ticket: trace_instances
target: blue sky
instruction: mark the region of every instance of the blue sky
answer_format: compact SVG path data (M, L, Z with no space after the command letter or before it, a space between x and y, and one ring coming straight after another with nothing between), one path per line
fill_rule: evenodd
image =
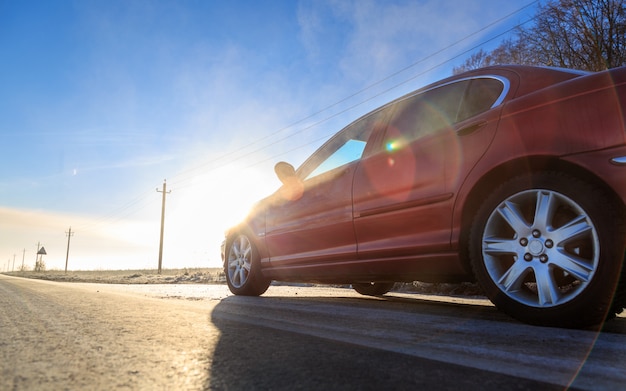
M201 1L93 0L59 1L0 0L0 224L0 270L34 263L37 243L41 243L49 254L43 258L49 269L64 269L68 228L73 228L68 269L110 269L157 268L161 195L155 190L168 180L163 268L219 266L219 247L224 229L243 215L251 203L279 187L271 167L284 159L297 166L328 137L359 116L392 99L448 75L477 47L488 49L498 44L510 28L533 17L537 3L531 0L509 1L488 0L324 1Z

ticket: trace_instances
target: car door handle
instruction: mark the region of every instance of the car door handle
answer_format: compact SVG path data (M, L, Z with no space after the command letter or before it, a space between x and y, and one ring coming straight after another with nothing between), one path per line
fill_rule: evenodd
M460 129L457 132L458 135L461 136L467 135L472 133L482 127L487 123L486 121L482 121L467 126Z

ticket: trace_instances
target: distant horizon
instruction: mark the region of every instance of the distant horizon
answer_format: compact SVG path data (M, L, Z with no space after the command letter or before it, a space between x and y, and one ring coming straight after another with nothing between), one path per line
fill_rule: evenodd
M96 269L70 270L68 267L67 273L96 273L101 272L107 274L123 272L123 273L138 272L155 272L150 274L158 274L158 267L153 268L139 269ZM185 271L189 272L208 271L222 271L224 267L182 267L180 268L162 268L161 274L170 274L173 272L181 272ZM3 274L27 273L31 274L36 273L65 273L65 269L46 269L40 272L32 269L21 271L23 270L17 270L0 271Z

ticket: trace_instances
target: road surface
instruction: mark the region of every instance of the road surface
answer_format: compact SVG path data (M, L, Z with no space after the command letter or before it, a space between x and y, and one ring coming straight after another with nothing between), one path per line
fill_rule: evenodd
M308 389L477 389L484 390L563 389L570 386L576 389L626 389L626 318L622 317L609 323L602 332L535 327L519 323L499 312L484 299L467 300L398 293L382 298L367 298L346 289L310 287L273 286L260 298L231 296L224 285L122 285L61 283L16 278L0 275L0 390L119 389L169 389L279 390Z

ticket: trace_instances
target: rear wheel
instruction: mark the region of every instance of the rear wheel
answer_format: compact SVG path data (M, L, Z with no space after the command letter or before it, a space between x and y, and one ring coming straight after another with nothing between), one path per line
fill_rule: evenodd
M396 282L371 282L369 283L353 283L352 286L355 291L363 295L374 296L380 296L385 294L389 292L394 286Z
M253 244L247 235L243 234L238 234L229 239L226 244L226 254L224 266L227 283L232 293L237 295L256 296L263 294L268 288L271 281L263 276L261 271L259 255Z
M553 172L548 172L515 178L503 184L487 199L479 210L471 228L469 245L472 267L477 279L496 306L511 315L525 322L542 325L568 327L583 327L601 323L610 313L611 303L621 271L624 246L624 235L619 210L601 190L570 176Z

